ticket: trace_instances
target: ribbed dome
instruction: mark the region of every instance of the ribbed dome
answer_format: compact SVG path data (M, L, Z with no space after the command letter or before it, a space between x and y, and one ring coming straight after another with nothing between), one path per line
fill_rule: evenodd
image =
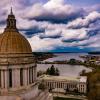
M11 9L11 13L12 14L8 15L7 22L7 26L4 31L3 34L0 35L0 54L11 54L15 53L13 54L22 53L20 54L27 53L32 53L32 50L30 45L27 39L19 33L16 27L16 20L14 15L13 14L12 10Z
M10 53L32 53L31 47L28 41L26 40L28 39L24 39L26 38L19 33L20 32L14 31L16 32L12 31L7 31L9 32L5 31L4 33L0 35L0 53L4 54L7 53L5 54Z

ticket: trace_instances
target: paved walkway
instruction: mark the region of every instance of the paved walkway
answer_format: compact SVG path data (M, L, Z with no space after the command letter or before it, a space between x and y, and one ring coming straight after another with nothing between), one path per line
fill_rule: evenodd
M66 95L59 93L53 93L54 98L55 97L59 97L70 98L79 99L84 100L89 100L85 98L87 97L84 96L80 96L72 95Z

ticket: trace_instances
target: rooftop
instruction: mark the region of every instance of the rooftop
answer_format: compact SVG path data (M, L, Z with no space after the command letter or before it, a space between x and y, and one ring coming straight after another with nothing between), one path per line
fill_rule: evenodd
M41 76L43 77L39 77L44 80L48 80L61 81L68 81L81 82L87 82L87 77L86 76L74 77L61 76L54 76L46 75Z

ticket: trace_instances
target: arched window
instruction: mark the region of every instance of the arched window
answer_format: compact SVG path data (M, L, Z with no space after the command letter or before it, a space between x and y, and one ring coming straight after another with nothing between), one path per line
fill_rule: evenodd
M12 69L9 69L9 87L12 87Z
M23 68L21 68L20 71L20 85L23 86Z

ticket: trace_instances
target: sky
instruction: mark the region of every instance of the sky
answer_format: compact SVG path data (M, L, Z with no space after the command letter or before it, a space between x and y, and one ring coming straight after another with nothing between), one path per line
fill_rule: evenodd
M7 17L10 12L10 8L12 7L13 8L13 12L16 17L17 21L17 26L21 34L22 34L27 38L31 45L33 53L34 52L83 52L100 51L100 0L4 0L0 1L0 33L2 33L3 32L5 27L6 27L6 21Z

